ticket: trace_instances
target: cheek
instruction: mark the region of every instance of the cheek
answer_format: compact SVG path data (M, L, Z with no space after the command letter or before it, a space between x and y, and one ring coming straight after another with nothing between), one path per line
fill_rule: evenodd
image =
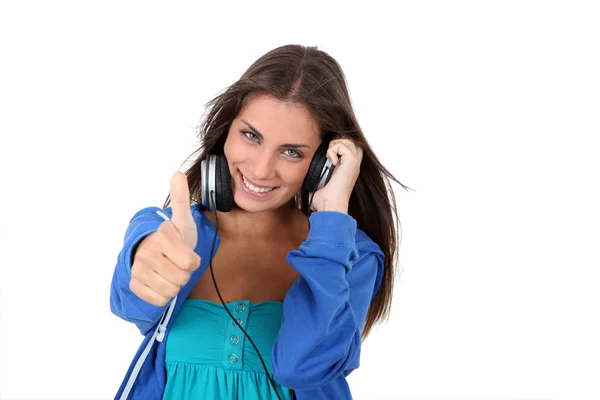
M229 135L224 144L224 149L223 147L224 154L226 158L230 174L235 174L236 170L234 164L239 162L239 152L235 143L235 140L231 138L231 135Z
M224 144L224 154L230 164L232 163L239 162L241 157L244 153L242 144L238 142L240 141L234 135L230 134L227 138Z
M299 190L301 186L304 181L306 174L308 170L308 165L306 165L302 164L290 166L281 170L281 175L288 184L288 185L293 186L295 190Z

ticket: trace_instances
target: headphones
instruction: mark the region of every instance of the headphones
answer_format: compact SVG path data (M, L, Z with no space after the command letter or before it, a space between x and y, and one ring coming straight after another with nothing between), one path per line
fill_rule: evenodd
M208 154L205 159L201 161L201 203L204 208L210 211L217 210L223 212L228 212L232 210L233 204L233 196L231 188L231 176L225 155ZM315 192L325 186L330 180L335 168L332 163L326 156L329 144L329 141L324 140L316 151L314 155L303 183L303 188L308 192ZM214 205L210 193L214 192Z

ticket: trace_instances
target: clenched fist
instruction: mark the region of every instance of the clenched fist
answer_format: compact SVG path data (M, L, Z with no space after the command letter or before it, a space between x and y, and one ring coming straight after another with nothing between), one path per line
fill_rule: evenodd
M170 193L172 208L172 219L164 221L155 232L143 239L138 246L134 256L131 272L130 290L140 298L156 306L165 306L168 301L179 293L180 288L187 283L192 272L200 266L200 256L194 252L197 242L197 228L191 212L189 191L186 175L178 171L171 177Z

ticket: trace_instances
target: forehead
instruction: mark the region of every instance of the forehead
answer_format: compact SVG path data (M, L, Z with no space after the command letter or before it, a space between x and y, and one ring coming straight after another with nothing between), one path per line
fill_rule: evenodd
M257 129L264 136L265 140L281 142L286 142L314 144L320 142L320 136L318 123L305 106L297 103L287 102L282 101L274 97L266 95L257 95L251 97L236 118L237 122L242 124L241 120L245 120Z

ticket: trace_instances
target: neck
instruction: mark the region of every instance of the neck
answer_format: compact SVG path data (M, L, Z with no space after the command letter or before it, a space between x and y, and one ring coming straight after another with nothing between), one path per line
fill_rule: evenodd
M278 237L286 236L284 232L291 228L298 226L299 220L304 220L305 216L297 207L294 201L291 202L277 209L263 212L248 212L234 205L233 209L228 213L217 212L219 235L261 238ZM214 222L214 212L210 212L209 218Z

